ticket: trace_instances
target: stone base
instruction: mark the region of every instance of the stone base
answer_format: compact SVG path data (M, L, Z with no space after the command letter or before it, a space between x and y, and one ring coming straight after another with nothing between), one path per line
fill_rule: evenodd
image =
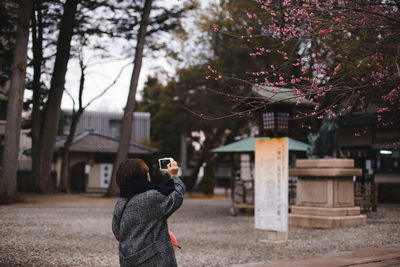
M288 243L288 232L284 232L272 231L256 229L255 232L255 239L257 243L272 244L277 244Z
M296 168L290 170L290 175L298 176L297 185L297 194L296 205L291 207L291 214L289 214L289 225L310 228L322 228L329 229L341 227L349 227L362 225L366 225L366 215L360 215L360 207L354 207L354 190L353 177L362 175L362 170L354 167L354 160L350 159L304 159L302 160L296 160Z
M352 207L332 208L314 207L294 206L290 206L291 213L294 214L310 215L317 216L351 216L360 215L360 207Z
M330 229L342 227L350 227L364 225L366 224L366 215L360 215L360 207L336 208L305 207L297 206L291 206L291 214L289 214L289 226L294 226L308 228L317 228Z

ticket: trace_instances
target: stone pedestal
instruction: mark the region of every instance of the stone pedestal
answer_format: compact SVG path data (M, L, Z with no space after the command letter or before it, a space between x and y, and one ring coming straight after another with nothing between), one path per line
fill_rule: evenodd
M303 159L296 161L296 168L289 170L289 176L298 176L297 184L296 205L291 207L291 214L289 214L289 225L310 228L335 228L349 226L366 225L366 215L360 215L360 208L354 206L354 193L353 176L359 176L363 173L361 169L354 168L354 159Z

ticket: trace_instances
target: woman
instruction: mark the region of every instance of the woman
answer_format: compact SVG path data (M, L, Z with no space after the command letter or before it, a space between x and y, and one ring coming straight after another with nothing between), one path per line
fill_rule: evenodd
M116 238L119 242L119 250L120 266L177 266L175 255L169 234L167 222L167 218L176 210L181 206L184 197L185 187L182 181L177 176L179 168L177 164L174 160L168 164L168 171L171 177L165 186L161 187L151 183L148 167L144 161L140 159L129 159L119 165L117 172L116 181L120 189L120 197L115 205L112 223L112 230Z

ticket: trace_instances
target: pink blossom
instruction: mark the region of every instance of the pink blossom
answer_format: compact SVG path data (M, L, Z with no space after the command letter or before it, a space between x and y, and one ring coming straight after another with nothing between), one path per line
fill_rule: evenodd
M384 108L377 108L377 113L381 113L390 111L391 110L387 107L382 107Z
M333 74L334 75L338 74L337 73L341 68L341 64L338 64L335 68Z
M327 29L323 30L320 30L319 33L321 35L326 34L330 31Z
M367 34L374 34L374 27L369 27L369 23L374 23L378 27L386 27L383 21L386 16L392 17L395 13L388 1L377 1L377 5L365 5L355 2L353 7L361 10L357 11L347 8L347 1L341 0L308 0L304 1L294 0L283 0L278 9L271 0L255 0L260 9L260 13L248 8L245 12L249 20L261 19L250 23L257 23L265 36L275 38L279 48L272 46L272 53L281 55L281 61L274 63L269 74L255 71L253 81L257 77L270 86L282 86L289 82L299 92L298 96L307 96L297 101L299 105L304 98L315 102L327 95L341 94L345 98L349 98L349 104L337 110L336 116L340 117L347 111L353 109L353 99L351 95L358 90L358 96L361 97L369 89L375 90L383 105L376 112L381 113L387 110L400 110L400 89L398 72L391 57L397 52L383 42L394 33L390 31L382 31L381 38L376 38L376 46L372 45L358 54L356 46L352 47L352 43L359 45L361 41L370 41L357 39L357 32L361 30ZM349 85L349 89L341 90L347 85L338 79L331 79L336 75L344 73L343 69L348 69L355 68L370 68L369 70L349 76L349 81L354 80L357 86ZM319 46L310 45L308 52L303 56L290 50L287 46L291 41L299 39L311 44L320 40ZM281 77L284 65L300 66L302 73ZM250 56L255 57L271 51L261 46L267 46L268 42L261 44L257 41L257 51L250 51ZM259 29L256 25L247 24L243 32L252 33ZM354 106L354 110L367 108L367 99L360 99L360 105ZM316 115L320 117L319 111L326 109L325 103L323 107L314 107ZM395 85L389 90L380 87L387 84ZM251 42L255 39L246 35L241 38ZM336 40L343 42L343 46L335 44ZM323 40L328 38L333 40L328 42ZM294 60L289 62L283 60ZM334 108L334 103L330 104Z

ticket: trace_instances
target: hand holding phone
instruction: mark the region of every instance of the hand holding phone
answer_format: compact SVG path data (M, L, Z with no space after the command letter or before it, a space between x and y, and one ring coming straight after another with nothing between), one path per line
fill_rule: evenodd
M161 171L165 171L168 170L168 165L171 161L175 161L174 160L173 158L162 158L158 160L159 162L159 166Z
M177 176L178 174L179 168L177 162L172 158L162 158L157 161L159 161L159 165L161 172L167 172L171 175L169 176Z
M172 160L168 165L168 171L171 177L177 177L178 175L179 169L178 165L176 161Z

